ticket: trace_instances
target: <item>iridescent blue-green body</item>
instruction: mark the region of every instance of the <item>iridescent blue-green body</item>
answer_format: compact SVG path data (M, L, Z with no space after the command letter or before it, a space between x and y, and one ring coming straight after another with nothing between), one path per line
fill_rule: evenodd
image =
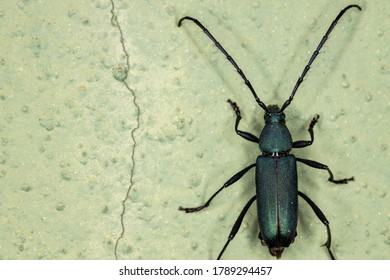
M258 222L259 222L260 233L259 237L263 245L268 246L270 253L278 258L280 258L284 248L289 246L293 242L296 235L298 200L297 185L298 187L296 161L295 156L288 153L292 148L292 139L289 131L285 124L285 117L284 113L280 113L278 106L268 106L269 112L265 113L265 126L262 131L259 139L259 143L262 154L257 158L256 165L256 195L262 199L257 199Z

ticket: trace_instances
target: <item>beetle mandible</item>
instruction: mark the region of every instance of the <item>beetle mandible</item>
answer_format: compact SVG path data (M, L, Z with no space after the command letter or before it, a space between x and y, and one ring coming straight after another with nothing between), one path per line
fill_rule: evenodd
M312 160L297 158L290 152L292 148L303 148L311 145L314 141L314 134L313 129L319 118L318 114L312 119L308 130L310 137L309 141L305 140L293 141L290 132L286 126L284 110L289 106L308 71L339 20L347 10L353 8L362 9L357 5L350 5L341 10L326 32L297 81L289 97L280 108L276 105L266 106L260 99L248 79L235 61L204 25L194 18L186 16L179 20L178 24L179 28L185 20L191 21L200 28L224 55L237 71L251 92L257 103L265 112L264 118L265 125L261 132L260 137L238 129L241 118L240 109L234 101L228 100L236 115L235 130L236 134L247 140L258 144L262 153L257 158L256 163L250 165L233 176L219 189L212 195L203 206L188 208L180 207L179 210L189 213L199 211L209 206L212 200L223 190L237 181L252 168L256 167L256 194L247 203L234 224L227 240L218 257L219 260L238 231L245 215L252 204L256 199L260 233L259 238L262 244L268 247L271 255L280 258L284 249L294 242L296 234L298 210L298 195L307 202L321 222L325 225L327 232L327 240L324 244L331 259L336 259L331 249L331 233L328 220L318 206L307 196L298 190L298 183L296 161L300 162L313 168L326 170L329 175L328 181L337 184L346 184L354 179L353 177L338 180L334 179L333 174L327 165Z

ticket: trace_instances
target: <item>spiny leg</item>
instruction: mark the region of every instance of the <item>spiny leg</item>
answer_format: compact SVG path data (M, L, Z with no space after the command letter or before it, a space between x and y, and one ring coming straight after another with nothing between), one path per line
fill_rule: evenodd
M252 204L256 199L256 195L250 199L242 210L236 221L233 226L228 238L228 239L223 248L218 256L217 261L218 259L219 261L230 242L231 241L232 241L239 230L240 227L242 223L243 219L246 214L248 210Z
M204 32L220 51L224 54L227 59L233 66L237 71L244 81L246 85L250 90L256 101L261 108L263 108L268 113L268 109L266 105L260 100L255 91L249 80L248 80L243 72L235 61L223 47L208 30L205 26L196 19L188 16L184 16L186 17L181 18L178 23L179 28L184 20L189 20L193 22L200 28L204 31Z
M327 171L329 174L328 182L329 181L336 184L346 184L350 181L354 181L354 177L337 180L335 180L333 174L327 165L311 160L306 159L296 158L296 160L305 164L309 166L314 168L319 169L327 170Z
M228 187L233 184L237 181L248 171L256 165L257 164L251 164L251 165L242 170L233 176L218 190L214 193L204 205L197 207L189 208L185 208L180 206L179 209L181 211L185 211L186 213L190 213L199 211L207 207L208 207L211 202L223 189Z
M321 246L325 246L332 260L335 260L335 258L330 248L331 246L331 233L330 229L329 222L326 217L316 204L307 196L303 193L299 191L298 192L298 193L310 206L315 213L319 220L326 226L327 232L327 241Z
M318 121L319 117L320 117L319 115L315 115L312 120L309 126L309 129L308 129L310 136L311 140L309 141L304 140L300 140L293 142L293 148L301 148L309 146L313 144L314 140L314 133L313 128Z
M280 111L283 112L291 102L293 100L294 96L303 80L320 51L323 46L336 25L339 19L343 16L345 12L351 8L356 8L360 10L361 10L361 7L357 5L350 5L345 8L339 12L339 13L328 29L326 33L323 37L316 49L309 60L303 71L298 79L288 100L286 100L282 107Z
M235 124L235 131L237 134L238 135L247 140L252 142L259 143L259 138L248 132L238 130L238 126L240 121L242 117L241 116L240 110L237 104L233 101L229 99L226 101L231 105L237 116Z

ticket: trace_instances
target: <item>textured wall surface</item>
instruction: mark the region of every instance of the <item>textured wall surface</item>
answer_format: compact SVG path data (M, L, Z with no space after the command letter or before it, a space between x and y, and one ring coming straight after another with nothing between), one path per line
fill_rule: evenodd
M241 209L255 192L253 171L218 196L208 208L199 213L187 214L178 211L178 206L199 206L235 173L254 162L260 153L258 146L237 136L234 131L235 114L226 100L230 98L239 104L243 117L240 128L258 135L263 125L263 112L231 65L199 28L187 21L178 29L177 20L186 15L199 19L231 54L250 80L264 103L281 105L288 97L303 68L330 24L341 9L352 3L347 1L178 1L102 1L27 1L2 0L0 6L0 259L213 259L217 257ZM315 113L321 116L315 128L315 142L311 147L293 152L296 156L316 160L329 166L337 178L355 176L355 182L340 186L327 182L328 173L298 164L299 189L314 200L330 221L333 237L332 249L338 259L390 259L389 164L389 127L388 123L390 78L389 47L390 1L359 1L363 11L351 9L339 22L308 74L290 106L286 109L287 123L294 139L310 139L306 129ZM299 200L298 234L294 243L283 253L283 259L328 259L326 251L322 246L326 239L326 230L305 201ZM252 206L238 234L225 252L225 259L273 259L257 238L256 208Z

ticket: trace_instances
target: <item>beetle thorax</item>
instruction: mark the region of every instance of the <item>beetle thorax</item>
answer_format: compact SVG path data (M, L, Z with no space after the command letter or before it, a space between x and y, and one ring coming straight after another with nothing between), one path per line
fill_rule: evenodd
M264 118L265 122L265 126L262 131L260 135L259 142L260 149L263 153L263 155L278 156L283 155L287 155L292 148L292 138L290 133L288 129L285 124L285 114L279 110L277 104L268 106L269 111L265 113Z

